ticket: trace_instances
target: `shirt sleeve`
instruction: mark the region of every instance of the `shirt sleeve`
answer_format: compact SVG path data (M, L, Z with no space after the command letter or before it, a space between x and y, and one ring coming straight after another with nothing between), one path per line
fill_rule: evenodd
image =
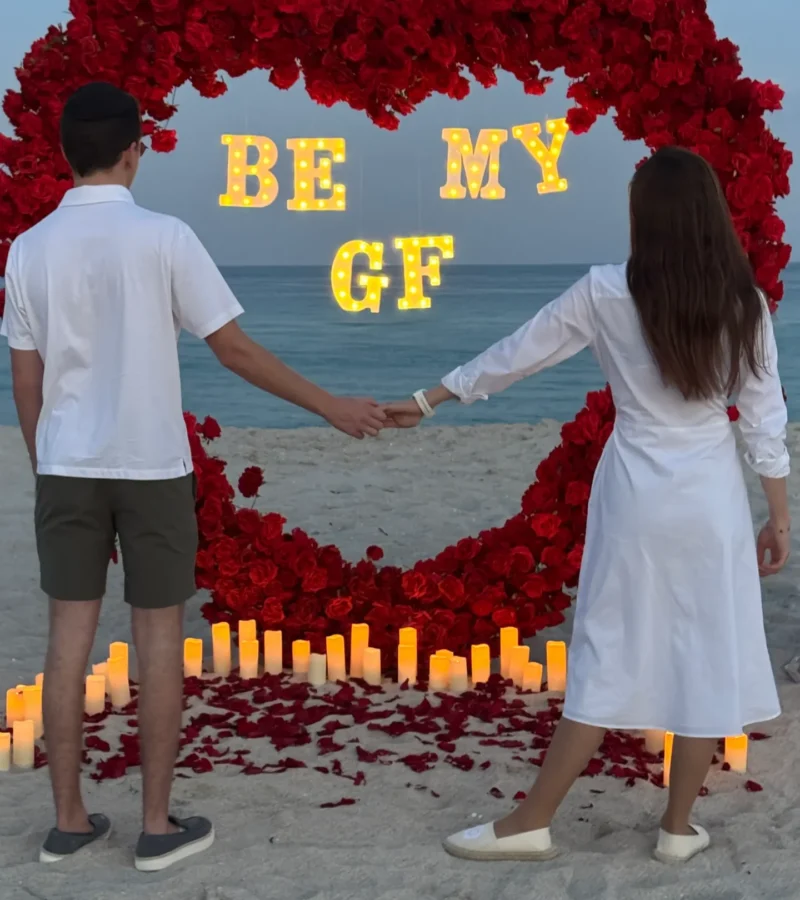
M740 430L745 444L745 461L759 475L770 478L782 478L788 476L790 469L790 457L785 443L788 414L778 370L778 354L771 316L764 303L763 328L764 367L754 372L748 370L742 381L737 398Z
M5 306L3 319L0 323L0 335L7 338L9 347L16 350L31 351L38 350L34 338L28 314L23 302L16 275L16 255L13 244L8 259L4 278L5 282Z
M487 399L489 395L499 392L527 376L556 365L581 351L592 342L595 331L595 315L591 292L591 273L589 273L560 297L547 305L513 334L501 340L467 364L456 369L442 379L442 384L465 404Z
M174 241L171 277L173 312L180 327L200 339L204 339L243 313L243 309L232 292L206 249L190 227L179 221Z

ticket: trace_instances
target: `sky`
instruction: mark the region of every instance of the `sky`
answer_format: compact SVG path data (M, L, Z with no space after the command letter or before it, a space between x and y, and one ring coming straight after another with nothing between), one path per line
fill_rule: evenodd
M474 138L480 128L506 128L565 115L567 80L558 76L544 98L527 97L513 77L488 90L478 87L461 103L437 96L428 100L394 132L380 131L362 114L341 105L329 110L313 104L300 84L286 93L273 87L263 71L230 81L229 93L216 100L201 99L189 85L176 94L179 111L172 123L179 133L179 148L171 155L147 154L133 192L139 204L181 217L193 227L220 265L329 264L339 246L350 239L388 242L400 235L453 234L456 264L500 264L598 263L622 260L627 252L627 184L636 162L646 154L642 143L624 142L610 118L599 122L588 135L567 137L559 166L561 176L569 180L569 191L542 197L536 193L539 171L521 145L510 137L501 154L501 181L507 192L505 200L441 200L438 193L445 180L446 147L442 139L442 128L470 127ZM747 76L779 83L786 91L785 109L771 117L770 127L800 155L800 63L797 56L797 36L800 32L800 4L795 0L709 0L708 7L720 34L738 43ZM347 140L347 162L334 167L334 176L348 187L346 211L300 212L285 209L292 192L292 155L286 148L287 138L342 137ZM223 133L266 135L278 145L279 157L274 171L281 187L275 203L263 209L220 208L218 198L226 189L227 150L219 140ZM66 0L35 0L3 14L0 32L0 93L16 85L14 70L33 41L53 23L67 20ZM789 242L800 246L800 187L778 207L787 222ZM0 131L9 125L0 114Z

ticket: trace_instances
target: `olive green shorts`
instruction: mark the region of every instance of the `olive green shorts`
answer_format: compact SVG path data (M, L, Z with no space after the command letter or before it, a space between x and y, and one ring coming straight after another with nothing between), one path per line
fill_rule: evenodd
M191 474L176 479L153 481L84 478L40 475L36 482L35 527L41 575L41 588L50 598L66 601L87 601L100 599L105 595L108 567L118 537L125 579L125 601L133 607L157 609L180 605L195 594L195 560L199 541L195 509L195 476Z

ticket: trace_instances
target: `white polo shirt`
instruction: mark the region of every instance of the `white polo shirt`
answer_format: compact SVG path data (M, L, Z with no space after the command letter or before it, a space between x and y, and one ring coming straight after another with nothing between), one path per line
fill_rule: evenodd
M36 433L38 472L46 475L159 481L179 477L194 470L183 419L177 338L182 328L202 340L244 312L198 238L183 221L140 208L123 186L84 186L70 190L53 213L13 242L7 264L5 314L0 331L13 349L38 351L44 362L43 406Z

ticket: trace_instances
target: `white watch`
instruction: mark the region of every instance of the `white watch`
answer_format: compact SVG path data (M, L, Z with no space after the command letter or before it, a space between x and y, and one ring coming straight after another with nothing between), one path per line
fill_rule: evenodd
M435 413L434 409L427 400L424 390L419 390L412 395L420 410L424 417L428 418L433 417Z

